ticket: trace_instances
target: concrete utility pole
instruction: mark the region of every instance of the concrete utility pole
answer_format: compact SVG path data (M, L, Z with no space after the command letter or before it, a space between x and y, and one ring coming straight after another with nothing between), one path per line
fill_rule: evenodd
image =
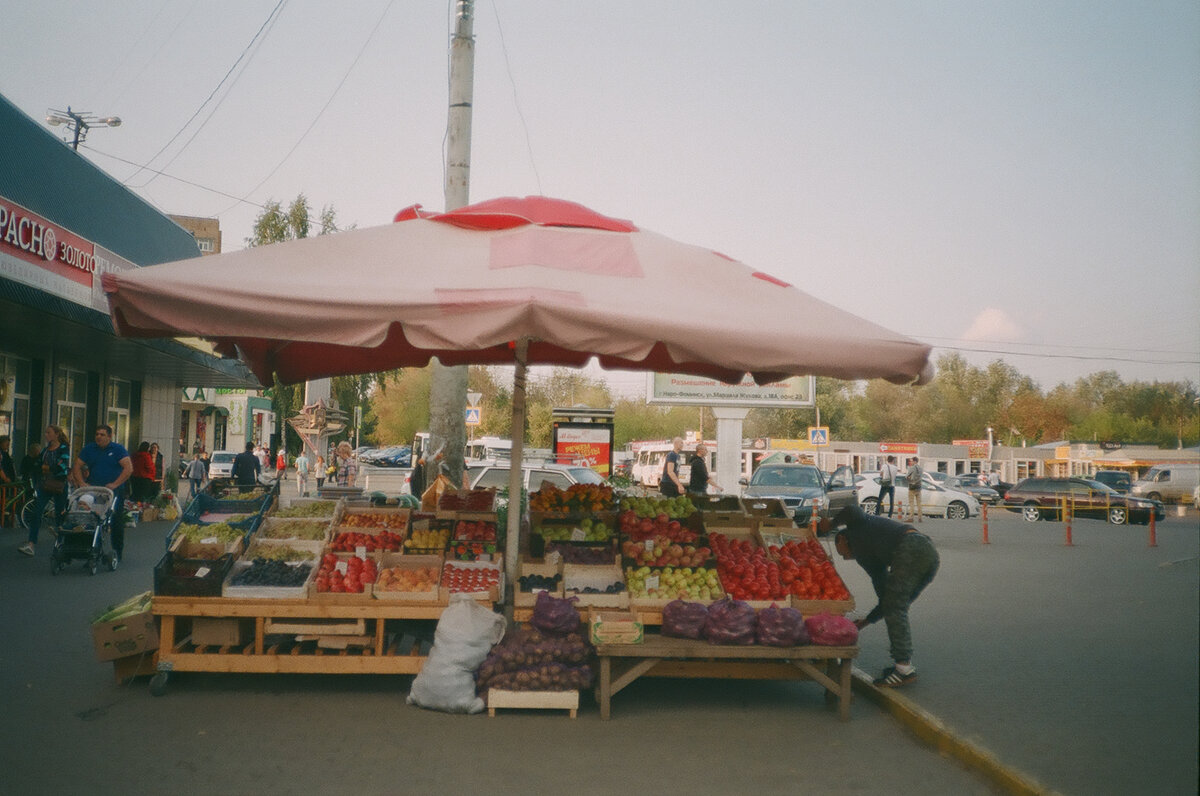
M472 114L474 54L473 23L473 0L458 0L455 17L455 30L451 41L446 176L444 191L446 212L469 204L470 156ZM444 447L444 461L453 483L458 486L462 481L466 428L465 423L467 380L467 366L446 367L435 362L432 369L430 395L430 434L431 452Z

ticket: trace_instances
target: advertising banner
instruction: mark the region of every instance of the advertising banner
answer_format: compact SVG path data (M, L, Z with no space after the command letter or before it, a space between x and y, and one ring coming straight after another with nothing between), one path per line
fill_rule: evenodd
M688 375L651 373L648 377L647 392L647 404L678 405L687 404L709 406L752 407L808 407L814 405L815 377L795 377L759 386L747 375L740 384L731 385L709 378Z
M611 476L613 429L611 425L591 424L574 424L558 423L554 429L554 453L557 461L562 464L576 464L589 467L605 478Z

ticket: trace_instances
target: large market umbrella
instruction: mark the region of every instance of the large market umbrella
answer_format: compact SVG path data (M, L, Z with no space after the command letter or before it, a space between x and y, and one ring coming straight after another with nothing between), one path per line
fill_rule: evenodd
M525 367L536 364L583 367L595 355L603 368L696 374L736 383L748 372L759 384L808 373L852 380L879 377L899 384L930 379L929 347L827 304L782 281L709 249L681 243L574 203L541 197L495 199L441 214L426 213L417 205L397 213L396 223L103 275L117 333L126 336L197 336L213 341L223 352L239 355L265 384L275 371L283 382L425 365L435 356L444 364L515 364L512 495L519 494ZM509 512L508 574L515 574L518 512Z

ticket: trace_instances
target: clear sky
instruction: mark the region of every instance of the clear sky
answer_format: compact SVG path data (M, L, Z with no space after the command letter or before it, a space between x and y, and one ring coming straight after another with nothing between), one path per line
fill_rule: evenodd
M1047 388L1097 370L1114 369L1127 379L1200 381L1200 5L1193 0L909 2L570 2L477 0L471 199L538 193L570 199L683 241L709 246L862 316L981 364L1000 357ZM263 202L306 194L316 207L332 203L342 225L377 226L409 203L442 210L451 3L375 0L0 1L0 92L38 120L53 106L122 117L121 128L93 130L80 152L166 213L220 217L226 251L241 247ZM644 375L614 378L615 386L644 385ZM663 311L688 312L663 296Z

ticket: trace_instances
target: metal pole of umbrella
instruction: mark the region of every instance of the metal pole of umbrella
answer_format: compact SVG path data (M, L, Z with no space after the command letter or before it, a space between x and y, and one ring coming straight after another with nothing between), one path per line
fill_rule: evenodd
M505 573L507 589L505 603L505 615L511 622L515 588L519 574L518 561L521 522L522 490L524 486L523 469L523 453L526 406L527 357L529 340L523 337L515 342L515 363L512 412L511 453L505 551Z

